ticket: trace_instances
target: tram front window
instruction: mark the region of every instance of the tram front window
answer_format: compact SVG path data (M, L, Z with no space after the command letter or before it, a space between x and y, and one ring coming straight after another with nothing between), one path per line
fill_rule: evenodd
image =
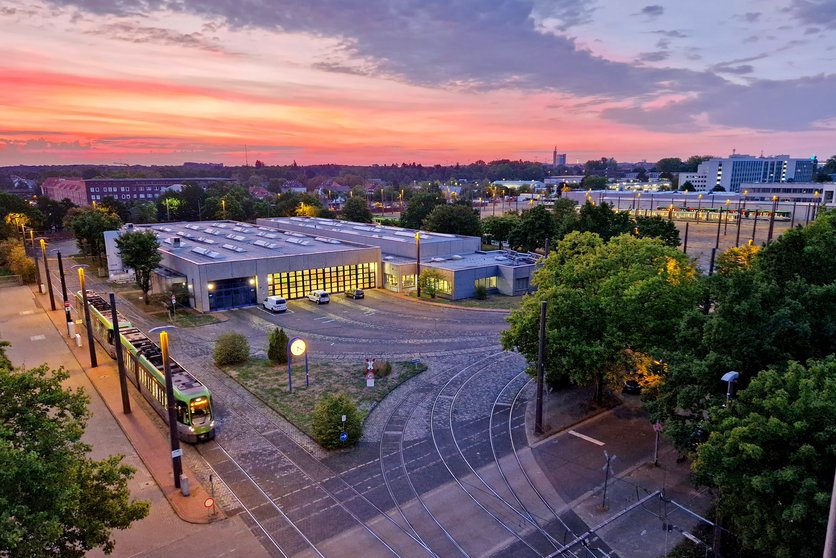
M209 401L208 397L201 397L192 400L190 403L191 411L192 424L198 426L205 424L211 420L211 413Z

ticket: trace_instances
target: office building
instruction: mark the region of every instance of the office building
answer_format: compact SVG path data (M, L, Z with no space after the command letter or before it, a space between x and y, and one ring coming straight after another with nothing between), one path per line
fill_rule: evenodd
M181 178L124 178L120 179L106 178L86 179L53 177L47 179L42 186L45 196L58 201L67 198L79 206L90 205L94 202L99 202L107 196L123 202L144 201L154 201L167 190L190 183L205 187L209 184L231 182L229 178L209 178L203 177Z
M815 175L817 164L815 156L805 159L790 158L787 154L773 157L754 157L742 155L735 155L725 159L714 158L700 164L696 173L681 173L679 179L680 186L686 182L691 182L697 192L711 191L718 187L727 192L741 192L740 184L748 183L810 182Z

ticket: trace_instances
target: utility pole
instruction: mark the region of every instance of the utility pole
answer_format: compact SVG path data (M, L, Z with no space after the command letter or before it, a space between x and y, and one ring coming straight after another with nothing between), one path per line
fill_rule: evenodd
M545 342L545 331L546 319L547 301L543 300L540 305L539 341L537 371L537 389L535 415L535 433L539 434L543 434L543 402L544 380L544 364Z
M111 292L109 295L109 299L111 307L111 315L113 331L113 341L119 375L121 396L123 407L123 411L126 415L131 413L130 399L129 399L122 347L120 329L115 299L115 294Z

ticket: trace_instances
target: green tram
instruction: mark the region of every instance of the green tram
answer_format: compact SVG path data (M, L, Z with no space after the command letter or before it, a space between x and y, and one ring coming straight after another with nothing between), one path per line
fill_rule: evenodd
M127 376L167 424L168 417L164 370L161 349L144 334L117 313ZM169 358L174 396L176 403L177 431L180 439L186 442L193 443L214 439L215 433L215 423L210 390L174 360ZM116 358L110 304L95 292L87 290L91 316L91 322L94 336L108 352L112 358ZM76 292L77 309L83 309L82 292Z

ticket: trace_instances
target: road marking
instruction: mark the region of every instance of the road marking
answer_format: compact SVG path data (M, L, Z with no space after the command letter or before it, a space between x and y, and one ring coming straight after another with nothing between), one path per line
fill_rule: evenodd
M30 336L30 340L33 341L38 341L45 340L46 338L46 336L42 334L40 335Z
M330 319L326 320L322 322L323 324L328 323L330 323L336 321L335 319Z
M599 446L603 446L606 444L601 441L591 437L584 435L573 430L569 430L568 433L579 438L597 445Z
M29 315L34 314L34 310L27 310L19 312L19 315Z

